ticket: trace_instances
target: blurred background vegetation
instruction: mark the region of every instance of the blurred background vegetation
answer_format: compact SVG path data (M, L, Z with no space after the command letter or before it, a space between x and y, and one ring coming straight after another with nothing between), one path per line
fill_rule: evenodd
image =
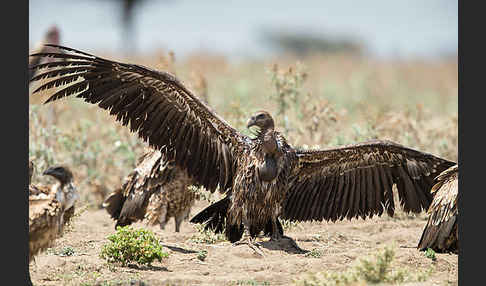
M431 1L423 6L418 1L398 1L394 6L381 1L366 2L377 10L366 10L357 3L355 9L326 2L299 8L287 1L263 5L237 4L232 8L217 1L207 5L194 1L142 1L134 6L128 29L123 22L122 1L30 1L30 40L33 47L48 27L56 23L61 33L61 44L115 60L139 64L172 72L197 94L206 94L213 109L239 130L248 134L244 124L251 113L261 109L269 110L276 118L277 126L294 146L328 148L375 139L386 139L456 161L458 140L458 110L457 3ZM106 194L119 186L147 145L100 108L72 98L48 105L41 105L47 94L29 96L29 155L37 165L33 182L48 183L51 179L40 175L48 165L65 164L73 170L81 195L81 206L98 207ZM283 7L296 8L283 13ZM240 14L234 16L234 9L240 9ZM76 12L85 7L85 13Z

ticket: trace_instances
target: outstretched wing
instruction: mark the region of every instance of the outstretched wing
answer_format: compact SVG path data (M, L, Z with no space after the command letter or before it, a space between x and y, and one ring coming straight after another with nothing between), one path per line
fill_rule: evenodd
M457 204L458 188L458 165L455 165L439 174L436 179L436 183L432 189L432 193L435 193L433 200L429 208L428 212L430 216L420 239L418 246L419 250L423 250L430 248L440 252L445 251L453 251L457 252L458 248L457 218L458 212Z
M60 90L54 93L46 102L54 101L64 97L74 95L107 110L125 125L129 125L131 130L137 133L153 147L162 151L179 166L187 171L198 183L213 192L219 186L221 192L225 192L231 185L236 167L236 158L249 139L233 128L215 113L176 78L169 73L156 71L142 66L111 61L69 48L55 45L49 45L69 53L38 53L30 56L64 59L56 62L37 65L33 69L47 69L47 71L33 77L32 81L51 79L36 89L34 93L55 87L61 86Z
M363 218L375 215L381 215L385 208L389 215L393 216L395 207L393 198L392 185L396 185L401 204L406 212L413 212L418 213L428 208L433 196L430 192L435 176L455 163L437 157L432 155L404 147L393 142L376 140L359 144L326 150L320 150L296 151L298 163L291 181L291 187L284 203L284 208L282 218L301 221L310 220L330 220L334 221L361 216Z

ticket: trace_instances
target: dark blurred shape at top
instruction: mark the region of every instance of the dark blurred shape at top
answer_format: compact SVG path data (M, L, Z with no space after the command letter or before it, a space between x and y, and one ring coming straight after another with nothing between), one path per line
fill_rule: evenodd
M43 39L35 45L35 47L29 52L30 54L37 53L43 53L52 52L56 50L54 48L45 46L45 44L51 44L60 45L60 33L59 29L56 25L52 25L46 32ZM40 64L40 57L29 57L29 67ZM34 75L34 71L29 69L29 81ZM54 60L52 58L48 58L44 61L51 62Z
M137 44L135 24L135 19L137 11L141 7L146 3L153 0L109 0L119 3L121 10L121 18L120 18L123 29L122 41L121 46L126 54L132 54L136 53L137 49ZM166 3L172 0L157 0L156 3Z
M136 53L136 32L134 28L134 24L135 10L136 6L140 6L142 3L148 0L118 0L118 2L121 2L122 8L122 17L121 19L123 27L123 42L122 46L126 47L127 51L126 52L132 53Z
M297 56L302 57L314 54L333 53L347 53L361 55L364 49L361 43L356 40L343 37L327 37L320 35L307 32L286 31L264 30L261 37L263 41L275 48L280 50L285 53L293 54Z

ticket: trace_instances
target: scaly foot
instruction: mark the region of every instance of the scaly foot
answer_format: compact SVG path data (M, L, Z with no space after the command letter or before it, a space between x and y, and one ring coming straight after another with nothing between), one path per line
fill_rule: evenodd
M247 241L240 241L233 243L233 246L242 245L242 244L246 244L257 254L263 257L265 257L264 253L263 252L260 248L261 245L253 239L250 237L248 237Z

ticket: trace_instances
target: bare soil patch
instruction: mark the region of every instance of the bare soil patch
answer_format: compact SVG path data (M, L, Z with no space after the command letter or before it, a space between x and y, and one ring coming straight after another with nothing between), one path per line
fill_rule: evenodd
M169 223L165 230L161 230L157 227L148 227L143 223L135 223L134 228L145 227L150 229L161 238L170 257L161 263L156 262L150 267L132 265L125 267L109 264L99 257L102 245L107 242L106 236L114 232L114 223L104 209L83 211L73 222L72 228L62 237L57 240L54 247L39 255L29 267L34 285L145 285L182 285L287 285L309 273L324 271L343 271L355 264L356 260L380 251L386 246L392 246L395 252L394 266L419 271L432 267L433 271L427 281L412 285L457 285L458 265L458 256L453 254L436 254L437 260L433 261L415 248L426 222L426 215L409 216L399 212L394 218L384 217L335 222L312 222L300 223L287 230L286 234L294 239L301 248L321 254L314 256L307 254L297 254L291 246L285 243L277 245L266 238L260 238L264 257L258 256L246 245L234 246L226 241L213 244L198 243L191 239L200 234L194 226L187 222L183 223L180 233L174 233L174 222ZM192 215L206 206L207 202L200 201L192 211ZM201 250L207 250L207 257L202 261L196 257Z

